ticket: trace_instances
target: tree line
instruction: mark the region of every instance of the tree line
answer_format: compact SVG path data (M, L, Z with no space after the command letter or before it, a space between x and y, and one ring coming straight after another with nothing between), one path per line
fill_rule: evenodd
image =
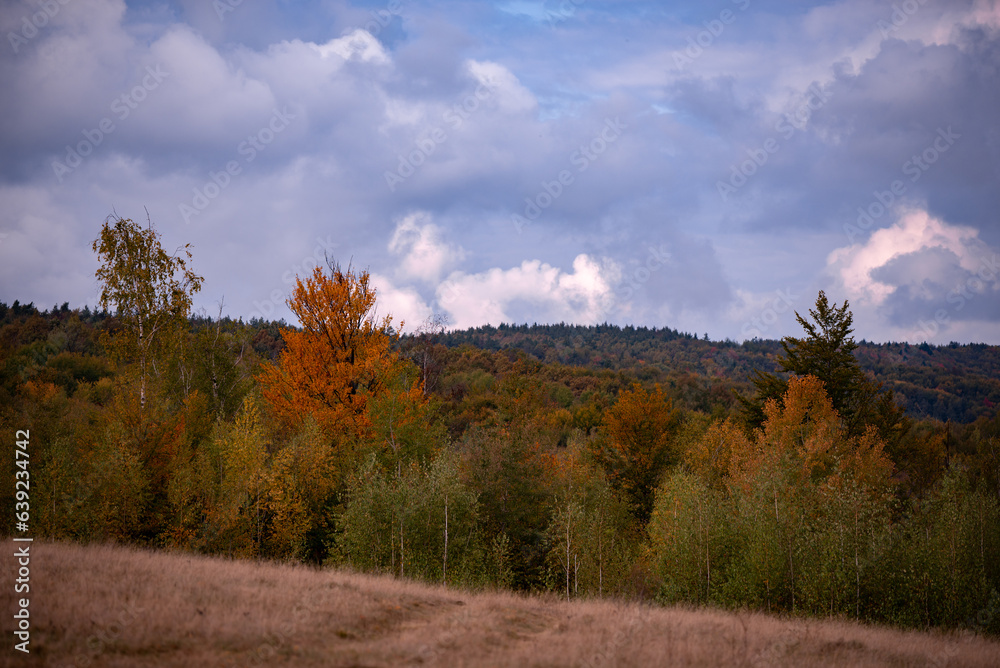
M583 366L533 356L515 346L477 347L432 322L406 338L390 316L377 317L377 295L367 271L330 262L298 279L288 303L299 326L191 316L192 297L203 287L188 246L168 254L152 226L109 217L94 244L102 293L99 312L55 308L43 315L31 306L0 307L0 420L5 430L32 430L32 527L41 535L86 541L111 540L253 558L295 559L462 586L555 591L566 597L618 596L885 621L910 626L963 626L996 634L1000 623L1000 411L960 426L905 415L891 388L861 366L848 304L831 304L822 292L806 317L796 314L805 334L784 339L770 363L740 383L719 382L722 376L667 371L654 361L633 367ZM706 343L671 329L666 338L688 347ZM8 461L2 492L13 504L13 461ZM640 330L650 357L666 344ZM530 336L530 328L508 328L502 336Z

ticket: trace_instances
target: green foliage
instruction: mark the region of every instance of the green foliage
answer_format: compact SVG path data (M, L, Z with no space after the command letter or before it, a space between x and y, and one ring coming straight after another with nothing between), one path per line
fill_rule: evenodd
M822 292L801 339L714 343L673 331L625 327L507 326L393 339L382 352L399 362L378 375L378 392L355 387L364 405L355 431L333 418L320 427L314 410L297 410L281 424L259 403L259 378L296 333L285 324L188 317L190 298L202 280L190 273L186 247L172 257L161 251L155 231L109 218L94 249L101 253L106 312L0 304L0 428L31 430L32 524L40 535L161 545L225 554L333 563L454 585L554 590L569 597L658 595L661 600L869 619L913 626L959 626L1000 633L1000 347L853 343L848 306L829 305ZM895 401L867 374L873 370L912 411L952 416L955 422L920 421L904 434ZM749 429L736 418L734 389L750 389L742 379L752 366L760 368L757 397L744 403ZM13 503L13 463L0 463L0 501Z
M877 591L880 617L910 626L978 626L973 622L981 612L987 610L1000 584L1000 506L994 496L971 489L967 473L958 468L951 468L927 498L913 503L908 516L895 530L882 575L882 585ZM1000 618L994 613L983 631L1000 633Z
M140 534L144 512L149 503L147 474L120 424L108 424L94 442L83 445L61 437L47 447L38 467L34 467L33 487L36 491L32 506L36 524L43 534L54 537L69 537L84 541L131 541Z
M577 457L570 455L551 500L546 536L549 547L547 555L549 589L563 592L566 598L583 596L626 595L630 571L637 557L639 541L635 525L626 505L615 495L602 472L580 466L576 461Z
M335 517L340 495L337 456L315 420L308 416L299 431L288 443L274 454L267 473L268 501L272 529L268 541L268 554L320 562L326 557L328 548L335 538Z
M656 503L648 530L649 537L658 561L658 567L662 582L659 597L667 603L692 602L703 604L721 601L719 591L722 587L733 545L733 528L727 520L729 507L721 493L708 487L696 476L682 472L676 472L666 479L657 492Z
M502 579L506 572L502 564L489 564L478 529L476 496L460 480L457 456L443 449L426 468L412 463L400 473L383 471L373 453L362 466L350 482L347 504L340 518L341 533L338 542L340 558L354 568L452 584L478 585L487 583L492 572ZM493 552L502 551L494 557L503 560L503 547L494 545Z
M240 556L255 556L260 555L267 521L266 508L267 483L266 478L267 442L259 411L252 398L248 397L232 424L217 422L211 438L196 454L196 467L201 479L201 492L204 504L205 519L201 532L201 547L208 551Z
M545 534L547 522L546 509L552 470L552 460L532 438L527 428L502 428L491 430L470 430L460 444L463 478L470 489L477 494L481 525L486 536L505 535L510 543L509 567L514 574L515 587L523 589L539 588L544 585L546 543Z

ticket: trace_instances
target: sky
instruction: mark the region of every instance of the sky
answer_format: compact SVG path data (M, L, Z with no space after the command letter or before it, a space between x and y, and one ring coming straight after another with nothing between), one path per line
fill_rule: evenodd
M94 241L109 215L153 224L169 252L190 242L193 269L205 279L194 308L209 315L295 320L286 303L296 279L331 261L371 272L379 311L410 332L436 314L456 329L498 323L603 323L668 328L735 341L802 334L794 312L805 315L822 289L834 303L850 302L857 340L1000 344L1000 7L996 0L845 0L841 2L516 0L497 2L176 0L168 2L104 0L4 0L0 13L0 301L81 307L98 303Z

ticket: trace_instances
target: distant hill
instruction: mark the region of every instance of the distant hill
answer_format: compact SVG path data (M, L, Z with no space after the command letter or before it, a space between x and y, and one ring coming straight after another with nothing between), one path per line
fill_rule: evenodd
M518 350L543 363L632 372L641 378L655 369L658 375L694 374L705 378L726 380L738 387L744 387L752 370L777 371L777 357L782 351L780 341L756 339L742 343L710 341L677 330L613 325L582 326L561 324L541 325L486 326L442 333L437 341L450 348L466 345L489 351ZM897 400L912 417L967 423L981 417L994 415L1000 402L1000 346L977 344L934 346L926 344L890 343L879 344L861 341L855 353L862 367L895 392Z
M748 379L753 370L775 371L782 345L775 340L711 341L675 329L608 325L585 326L559 324L488 326L445 332L430 338L453 351L465 346L484 351L518 351L548 367L578 369L591 374L613 373L621 379L659 382L689 396L685 407L711 411L713 405L726 404L733 391L748 392L751 388ZM966 423L995 415L1000 402L1000 346L954 343L942 346L860 342L856 355L862 367L895 392L897 400L911 417ZM93 381L105 374L102 350L98 342L99 330L116 328L116 319L105 312L69 309L67 304L41 312L32 304L14 303L10 307L0 302L0 385L33 377L44 367L52 367L41 376L72 387L79 381ZM245 332L248 344L261 359L275 361L283 345L280 328L289 326L283 321L252 320L244 323L222 318L223 329ZM196 316L191 318L192 331L218 326L211 318ZM418 338L406 335L401 343L405 347L417 345Z

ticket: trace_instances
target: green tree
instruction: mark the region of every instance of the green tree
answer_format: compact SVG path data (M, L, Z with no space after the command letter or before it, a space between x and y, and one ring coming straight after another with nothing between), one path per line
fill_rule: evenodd
M853 353L857 346L852 336L853 316L846 301L839 307L830 304L824 292L820 290L814 309L809 310L811 322L796 312L796 319L808 335L802 338L784 337L781 342L784 355L777 360L782 373L798 376L814 376L822 382L834 408L839 414L850 437L861 437L869 425L876 427L881 438L891 447L896 444L909 425L902 410L895 402L892 391L883 389L882 384L871 379L863 372ZM738 396L741 406L741 417L748 431L761 428L765 420L765 405L770 400L781 401L788 388L787 377L755 370L750 378L757 391L753 397Z
M478 528L476 495L460 480L458 456L444 448L427 466L420 466L413 462L399 473L393 471L386 475L375 454L371 453L349 482L348 501L338 523L342 531L338 545L341 557L351 566L444 583L479 584L488 579L484 550Z

